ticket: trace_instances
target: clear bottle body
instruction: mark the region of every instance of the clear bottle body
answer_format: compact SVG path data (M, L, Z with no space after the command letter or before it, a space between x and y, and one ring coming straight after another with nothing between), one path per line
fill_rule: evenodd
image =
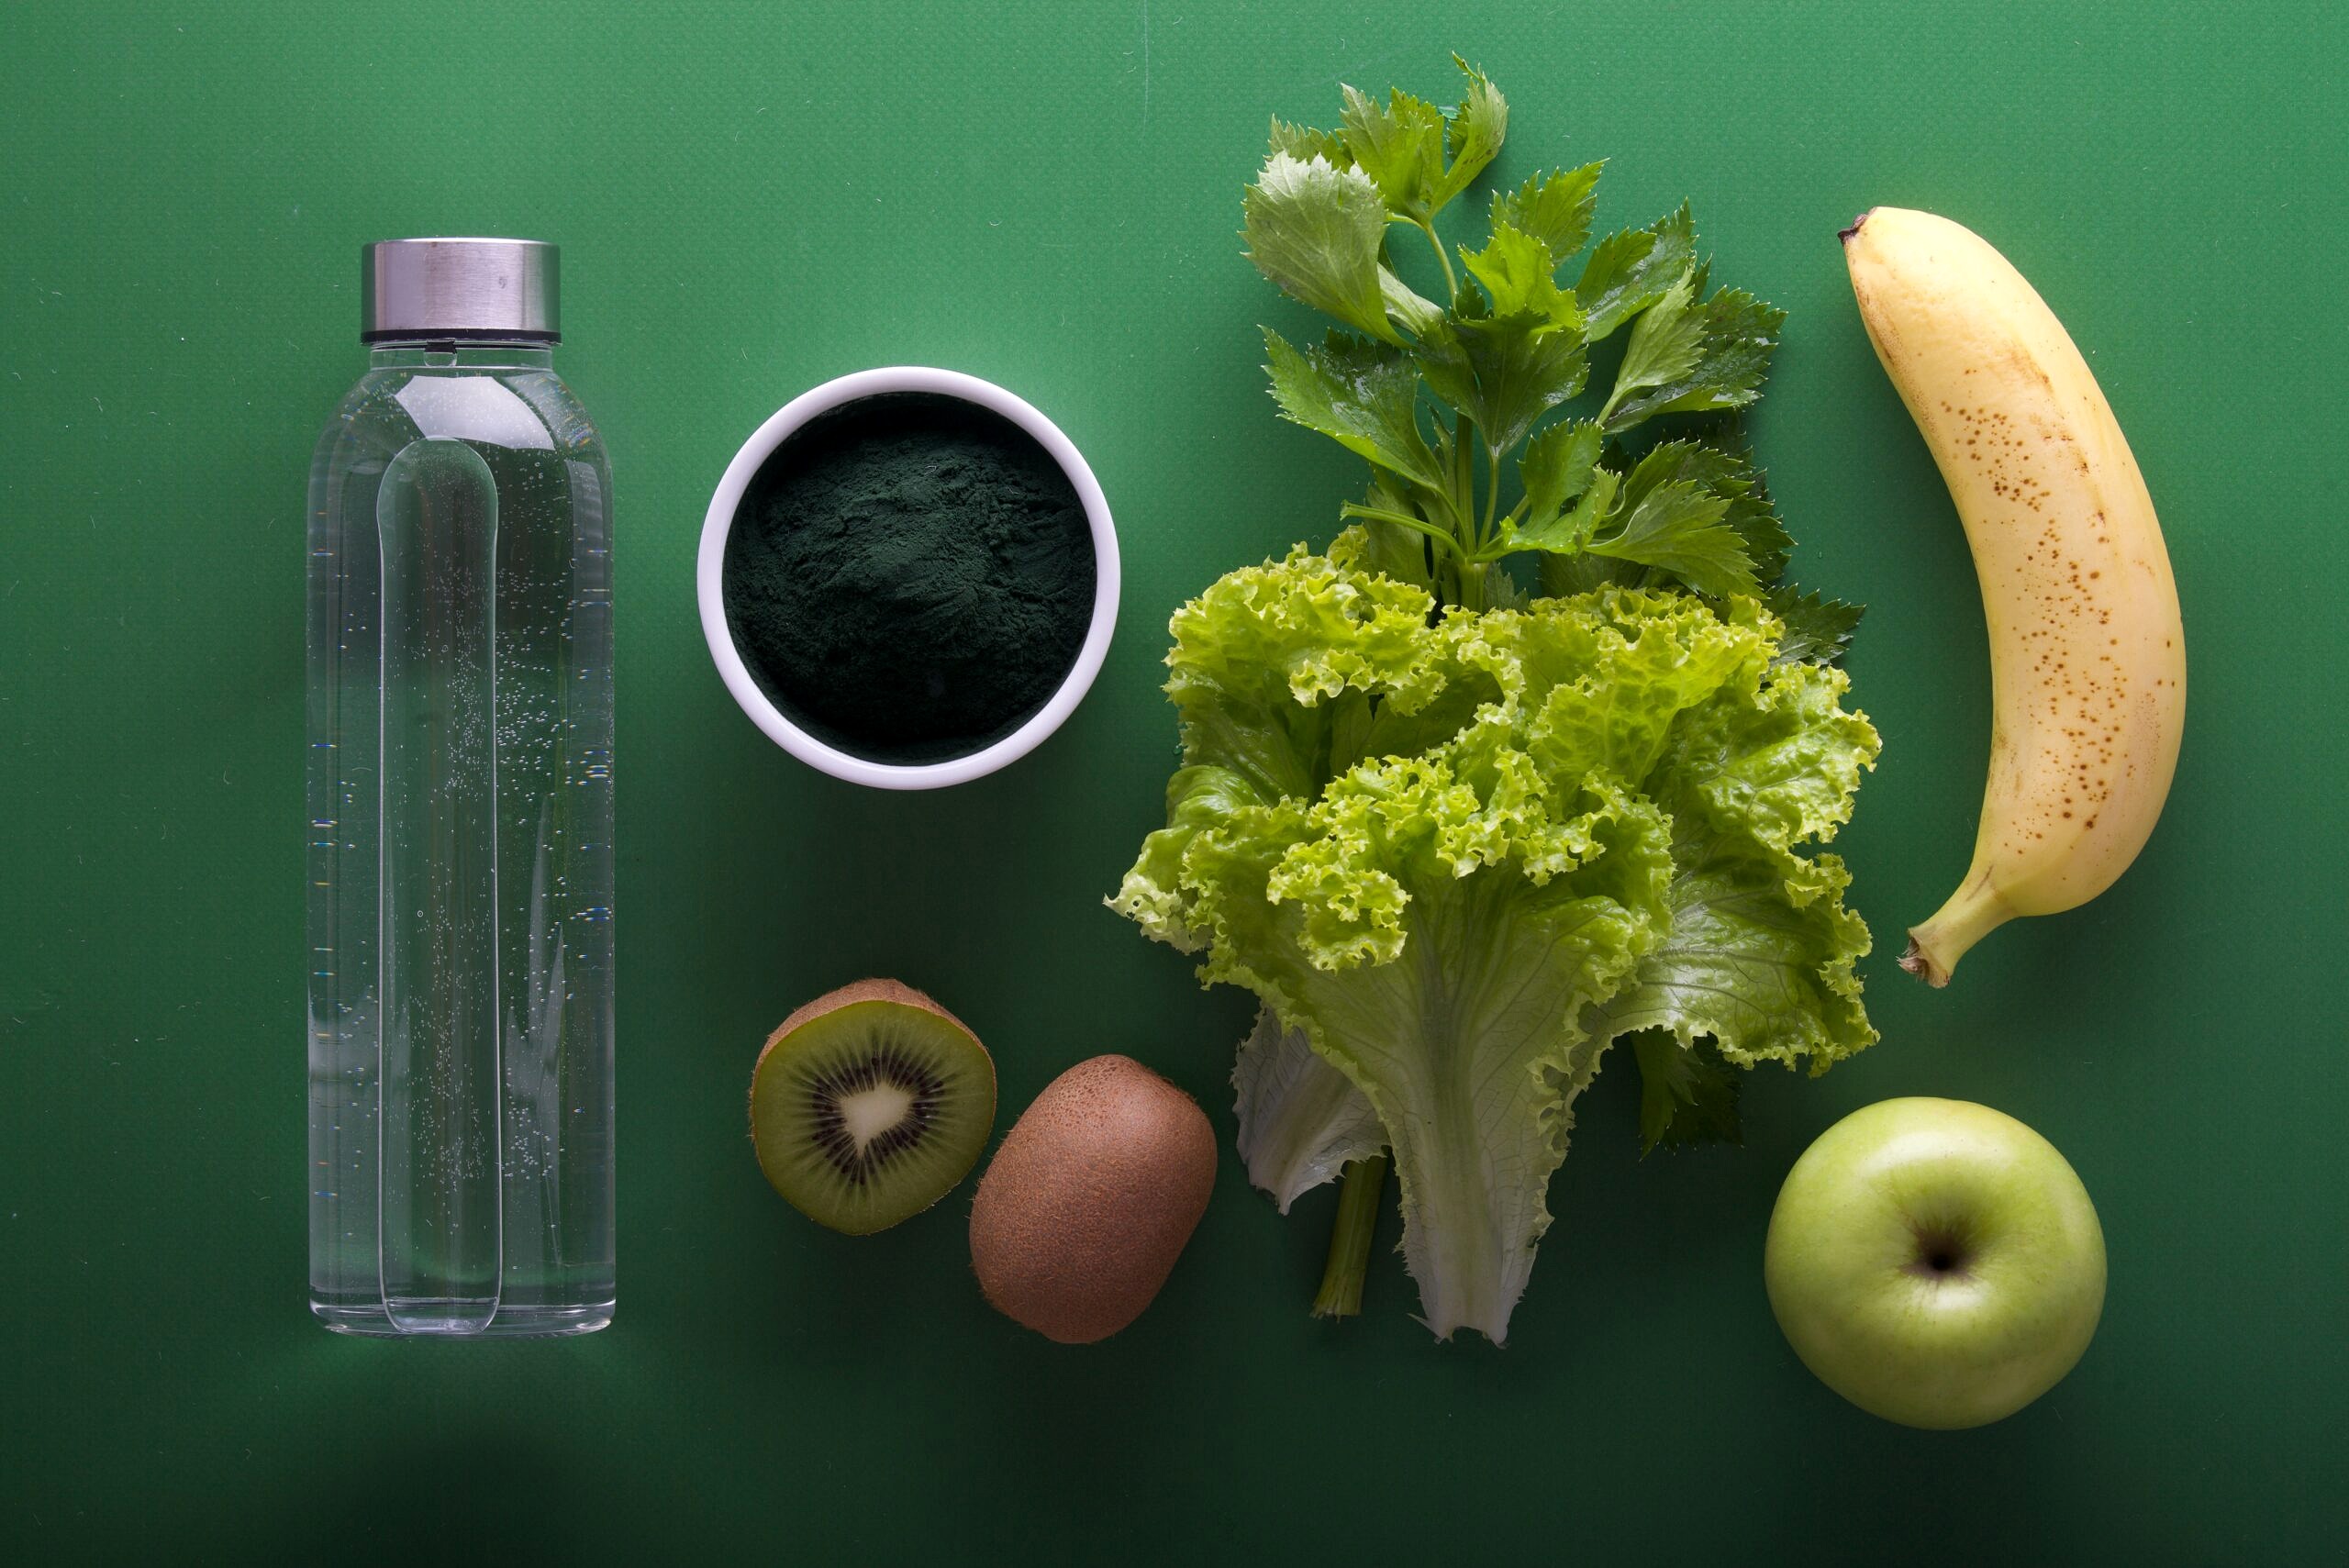
M417 343L383 346L321 437L310 481L306 792L311 1308L329 1327L360 1334L526 1335L592 1331L613 1315L613 696L608 468L596 432L539 346Z

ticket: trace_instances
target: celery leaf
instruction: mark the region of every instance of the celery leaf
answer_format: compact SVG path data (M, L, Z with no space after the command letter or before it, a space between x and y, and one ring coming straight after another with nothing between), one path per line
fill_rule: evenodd
M1727 501L1687 481L1656 486L1629 502L1601 532L1584 545L1587 552L1641 565L1668 573L1703 594L1723 596L1756 591L1753 562L1737 532L1724 521Z
M1785 624L1776 658L1780 662L1806 662L1831 664L1839 663L1864 613L1861 607L1788 586L1774 590L1764 598L1765 606Z
M1610 433L1620 433L1656 415L1713 412L1741 407L1755 401L1774 351L1785 313L1740 290L1722 290L1674 322L1674 348L1682 353L1666 362L1643 363L1637 380L1632 379L1629 351L1610 405L1607 421ZM1670 295L1639 317L1631 337L1636 349L1642 330L1665 311Z
M1585 335L1591 343L1604 340L1638 313L1654 303L1695 264L1693 218L1687 204L1648 228L1623 231L1603 239L1592 251L1575 291L1587 319Z
M1437 210L1463 193L1491 162L1506 139L1508 104L1486 75L1455 54L1453 61L1466 79L1461 101L1447 117L1446 128L1450 162L1432 195L1431 207Z
M1294 297L1376 338L1394 342L1398 337L1387 318L1379 273L1386 216L1378 188L1359 168L1339 168L1319 155L1306 161L1280 150L1269 157L1257 180L1243 195L1243 233L1250 245L1249 257L1264 275Z
M1321 347L1295 348L1270 328L1264 328L1272 393L1286 418L1331 437L1358 454L1419 485L1440 490L1444 478L1425 439L1417 413L1418 373L1408 354L1398 349L1332 331Z
M1739 1078L1706 1036L1686 1045L1666 1029L1641 1030L1629 1037L1642 1077L1641 1129L1643 1153L1663 1146L1713 1141L1739 1142L1741 1134L1738 1108Z
M1570 170L1536 174L1512 192L1497 192L1491 200L1490 220L1494 228L1510 227L1541 240L1553 257L1562 261L1580 251L1587 240L1596 202L1596 184L1603 165L1598 161Z

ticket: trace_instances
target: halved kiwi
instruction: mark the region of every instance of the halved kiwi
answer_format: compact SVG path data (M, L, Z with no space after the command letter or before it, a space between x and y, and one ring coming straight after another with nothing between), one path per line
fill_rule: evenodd
M750 1109L753 1146L763 1172L779 1194L817 1222L849 1234L868 1234L894 1225L935 1204L969 1172L988 1139L995 1113L996 1080L991 1058L969 1029L925 994L893 980L869 979L840 988L797 1009L771 1035L754 1067Z

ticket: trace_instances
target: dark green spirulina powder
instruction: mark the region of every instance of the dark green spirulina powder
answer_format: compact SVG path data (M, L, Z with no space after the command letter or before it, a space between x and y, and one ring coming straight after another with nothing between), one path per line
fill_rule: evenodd
M809 422L773 453L749 487L729 535L724 566L724 603L735 641L754 678L782 712L825 742L871 761L908 765L967 755L1010 733L1048 702L1074 663L1089 626L1097 580L1084 505L1058 462L1010 420L957 399L930 394L892 394L858 400Z

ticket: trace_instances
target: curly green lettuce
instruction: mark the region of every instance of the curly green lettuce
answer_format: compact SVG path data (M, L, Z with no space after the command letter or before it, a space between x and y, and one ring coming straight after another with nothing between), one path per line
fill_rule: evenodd
M1407 1262L1438 1336L1468 1327L1501 1341L1549 1218L1543 1195L1565 1151L1575 1102L1615 1040L1636 1037L1661 1127L1687 1106L1713 1115L1724 1066L1772 1061L1817 1072L1873 1042L1853 972L1869 934L1842 900L1847 875L1834 856L1810 851L1842 823L1879 741L1865 717L1841 707L1848 678L1830 665L1778 658L1787 626L1757 599L1609 584L1513 609L1438 611L1427 588L1373 569L1374 540L1353 528L1328 550L1230 573L1174 615L1168 688L1180 714L1184 765L1169 782L1167 827L1150 835L1112 903L1157 939L1200 956L1202 980L1247 987L1269 1015L1241 1057L1242 1145L1253 1176L1285 1202L1383 1140L1399 1174Z
M1869 945L1836 859L1815 850L1841 825L1878 742L1864 717L1844 711L1841 659L1860 611L1787 582L1792 543L1734 420L1760 396L1784 314L1742 290L1715 286L1688 209L1593 240L1599 164L1533 174L1489 197L1479 247L1445 239L1508 134L1508 104L1483 72L1460 61L1462 98L1448 111L1400 90L1380 100L1347 88L1337 129L1273 123L1267 156L1241 206L1249 258L1286 295L1335 322L1319 342L1265 330L1266 371L1280 414L1364 459L1370 482L1331 549L1230 573L1175 616L1169 689L1181 715L1185 764L1169 783L1168 814L1111 902L1158 938L1201 956L1203 978L1248 987L1262 1005L1235 1071L1242 1157L1278 1204L1342 1173L1345 1184L1317 1312L1355 1312L1388 1151L1401 1180L1406 1252L1431 1327L1502 1337L1528 1274L1578 1095L1617 1040L1637 1060L1647 1145L1735 1136L1739 1070L1766 1061L1818 1071L1873 1041L1853 966Z

